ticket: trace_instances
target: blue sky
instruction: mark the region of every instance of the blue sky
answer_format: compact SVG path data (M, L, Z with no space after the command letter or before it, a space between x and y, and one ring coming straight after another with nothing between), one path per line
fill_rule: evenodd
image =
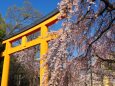
M46 15L47 14L57 7L57 3L61 0L29 0L32 4L33 7L38 10L43 14ZM8 8L9 7L13 5L22 6L23 5L23 1L25 0L0 0L0 12L4 18L5 14L6 16L6 12Z
M57 4L61 1L59 0L27 0L30 1L31 5L32 3L33 8L34 8L40 12L41 12L41 14L45 15L49 13L55 9L56 7L57 9ZM8 7L14 6L15 5L19 7L22 7L23 5L24 0L0 0L0 13L1 13L3 18L5 18ZM53 30L58 30L61 26L62 21L61 23L61 21L56 24L52 25L53 27L52 31Z

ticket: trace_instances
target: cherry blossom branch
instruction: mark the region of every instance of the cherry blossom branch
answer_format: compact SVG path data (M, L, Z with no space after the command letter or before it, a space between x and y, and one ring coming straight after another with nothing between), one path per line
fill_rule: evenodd
M109 23L108 27L104 30L97 36L95 40L90 43L87 49L85 57L87 57L87 55L89 52L89 51L94 43L97 41L98 41L99 37L100 39L104 33L109 30L115 19L115 18L113 19L109 22Z

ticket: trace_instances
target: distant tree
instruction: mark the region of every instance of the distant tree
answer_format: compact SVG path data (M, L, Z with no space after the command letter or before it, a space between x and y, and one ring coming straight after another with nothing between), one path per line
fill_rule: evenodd
M10 78L9 82L11 86L12 86L12 83L15 82L17 82L13 84L15 84L16 86L20 85L18 86L26 86L24 85L29 86L39 86L39 82L40 84L39 79L39 61L34 59L35 55L35 51L34 53L35 49L35 46L34 48L32 47L28 49L26 49L24 50L16 53L11 56L14 58L11 58L15 60L12 65L11 67L13 71L10 71ZM15 76L16 77L11 77L11 76Z
M35 9L33 8L31 4L28 0L24 0L24 3L22 7L19 7L15 5L8 8L6 16L7 24L8 28L7 26L7 35L13 33L17 32L18 31L24 27L32 23L36 20L40 18L42 17L40 16L42 16L40 12L39 12Z
M4 20L1 15L0 13L0 53L3 49L2 41L5 35L6 28L7 26Z

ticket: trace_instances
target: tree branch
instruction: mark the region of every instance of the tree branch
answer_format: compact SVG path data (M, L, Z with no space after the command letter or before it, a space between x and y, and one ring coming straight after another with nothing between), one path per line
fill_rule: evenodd
M111 63L115 63L115 60L108 59L104 59L100 57L100 56L96 54L97 57L103 61Z
M94 43L100 38L101 38L104 33L109 30L112 24L115 19L115 18L113 19L109 22L109 23L108 27L99 34L95 40L90 43L87 49L85 57L87 56L93 44Z
M111 10L115 10L114 4L113 6L109 1L110 0L100 0L104 2L106 6L108 6Z

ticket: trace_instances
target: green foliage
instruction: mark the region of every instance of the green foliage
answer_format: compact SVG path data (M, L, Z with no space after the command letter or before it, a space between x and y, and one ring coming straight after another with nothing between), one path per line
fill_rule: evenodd
M0 14L0 39L4 36L5 32L7 26L4 20Z
M4 48L2 44L2 41L5 35L6 28L7 26L4 20L0 14L0 54L3 49Z
M4 30L0 30L0 37L2 37L5 32Z

